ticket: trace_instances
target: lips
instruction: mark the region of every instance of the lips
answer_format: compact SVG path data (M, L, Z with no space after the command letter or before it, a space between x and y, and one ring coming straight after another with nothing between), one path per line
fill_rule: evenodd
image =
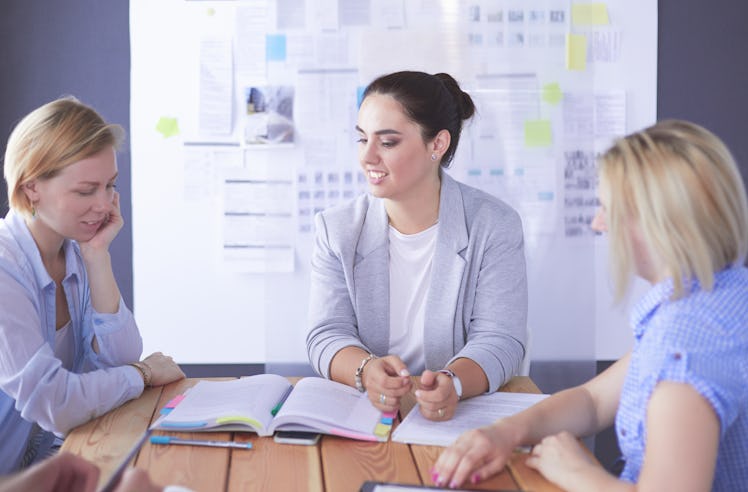
M381 183L388 174L386 172L374 170L366 170L366 174L371 184L377 184Z

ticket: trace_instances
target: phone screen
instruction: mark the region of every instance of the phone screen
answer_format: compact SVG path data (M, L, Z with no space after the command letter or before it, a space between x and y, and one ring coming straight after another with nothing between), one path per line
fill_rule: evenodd
M278 443L287 444L313 445L317 443L320 437L320 433L301 431L276 431L274 435L274 441Z

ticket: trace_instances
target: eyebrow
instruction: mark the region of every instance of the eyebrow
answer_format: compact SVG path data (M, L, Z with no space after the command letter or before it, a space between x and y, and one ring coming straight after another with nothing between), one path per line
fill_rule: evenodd
M78 185L93 185L95 186L99 184L99 182L95 181L82 181L78 182ZM113 181L118 177L118 173L114 173L116 174L106 182L109 182Z
M389 135L393 134L397 135L401 135L402 133L396 130L392 129L383 129L374 132L374 135ZM361 133L365 134L366 132L357 125L355 126L356 130Z

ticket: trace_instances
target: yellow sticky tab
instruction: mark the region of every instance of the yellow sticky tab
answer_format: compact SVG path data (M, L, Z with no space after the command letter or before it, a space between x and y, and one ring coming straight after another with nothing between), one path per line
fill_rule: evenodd
M566 68L569 70L577 70L582 71L586 69L587 47L587 39L585 35L567 34L566 43Z
M525 122L524 130L525 140L525 145L528 147L549 147L552 143L551 121L547 120L529 120Z
M254 419L242 416L223 416L225 417L216 418L216 423L220 425L235 423L246 423L258 429L262 429L264 427L261 423Z
M157 123L156 130L160 133L166 138L173 136L178 135L180 131L179 130L178 123L176 118L166 117L161 117Z
M389 433L391 429L391 425L385 425L387 424L378 423L374 430L374 434L377 436L382 437L386 437Z
M578 26L601 25L609 25L609 18L606 3L580 3L572 5L572 26Z
M562 100L563 94L560 87L558 83L548 83L543 86L542 91L542 100L547 103L552 105L556 105Z

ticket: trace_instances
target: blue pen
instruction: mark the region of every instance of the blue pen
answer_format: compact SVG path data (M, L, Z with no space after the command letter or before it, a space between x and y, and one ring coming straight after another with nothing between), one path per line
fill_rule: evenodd
M278 412L279 411L289 395L293 389L293 386L289 386L284 393L281 398L271 411L271 416L276 416Z
M252 449L252 442L221 441L211 440L203 440L185 439L169 436L157 435L159 436L151 436L149 441L153 444L161 444L168 445L172 444L216 447L242 449Z

